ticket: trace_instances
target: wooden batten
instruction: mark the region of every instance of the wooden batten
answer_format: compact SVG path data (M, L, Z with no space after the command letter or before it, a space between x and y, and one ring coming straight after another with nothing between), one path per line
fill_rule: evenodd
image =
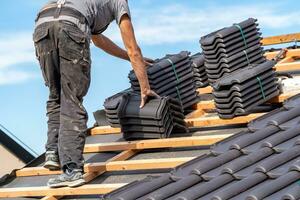
M0 198L4 198L25 197L48 196L56 196L77 195L95 195L106 194L127 184L128 183L119 183L115 184L96 184L84 185L80 187L74 188L58 188L52 189L48 187L29 187L7 188L1 188L0 191Z
M264 46L271 45L286 43L294 42L299 41L300 41L300 33L295 33L291 34L287 34L276 36L274 36L266 37L262 39L262 43Z
M201 136L185 137L172 138L162 139L158 139L144 140L129 142L120 142L106 143L90 144L86 145L84 149L85 153L89 153L104 152L110 151L133 150L153 149L158 148L174 148L185 147L202 146L211 145L229 136L228 135L228 134L224 135Z
M173 168L177 166L194 158L195 157L182 157L180 158L174 158L152 159L132 160L122 161L102 162L98 163L94 163L86 164L84 167L85 173L95 173L101 171L112 171L135 170L141 170L160 169ZM60 174L63 172L61 171L51 171L43 167L29 167L16 171L16 175L19 177L30 176L51 175L56 174Z

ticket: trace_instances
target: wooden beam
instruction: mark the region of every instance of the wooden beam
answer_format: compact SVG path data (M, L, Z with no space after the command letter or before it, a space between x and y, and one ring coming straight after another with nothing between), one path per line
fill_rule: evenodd
M210 86L206 86L208 87L200 88L197 90L199 93L200 94L208 94L212 93L212 87Z
M162 139L158 139L144 140L128 142L120 142L106 143L90 144L86 145L84 150L86 154L87 153L103 152L112 151L129 150L129 149L133 150L136 149L141 150L145 149L166 148L174 148L185 147L202 146L211 145L229 136L227 135L214 135L212 136L202 136L184 137L172 138Z
M113 161L117 161L126 160L133 156L140 151L138 150L126 150L128 151L124 151L106 161L106 163L112 162ZM102 169L96 172L89 172L84 174L84 178L86 182L89 182L97 177L102 174L106 172L106 170L104 169ZM51 195L51 194L43 198L47 199L45 200L53 198L61 199L62 197L62 196L55 195L57 196Z
M287 43L296 41L300 41L300 33L295 33L291 34L287 34L276 36L266 37L262 39L262 43L264 46L278 44Z
M187 115L186 114L186 119L193 118L197 118L203 116L205 113L203 109L199 109L197 110L196 110L192 112Z
M276 64L278 65L284 63L289 63L294 62L294 57L285 57L285 58L281 60Z
M135 155L138 151L139 150L128 150L124 151L110 159L106 161L106 165L107 164L114 161L123 161L128 159ZM103 169L99 171L95 171L89 172L84 174L84 178L86 182L89 182L97 177L102 174L106 172L106 168ZM102 168L101 166L97 166L97 167Z
M288 49L288 50L285 55L287 57L295 57L300 56L300 49ZM267 56L265 57L270 60L276 57L276 55L281 51L275 51L273 52L267 52L263 55Z
M127 184L128 183L119 183L117 184L96 184L84 185L80 187L74 188L64 187L66 188L57 188L53 189L45 186L41 187L28 187L8 188L1 188L0 191L0 197L3 198L25 197L46 196L57 196L78 195L95 195L106 194Z
M186 120L189 127L194 127L213 126L228 125L239 124L243 124L248 123L252 120L263 115L264 113L256 113L254 114L250 114L246 116L242 116L236 117L232 119L220 119L219 116L213 116L207 117L209 116L204 116L200 118L188 119Z
M195 157L184 157L180 158L173 158L153 159L131 160L125 161L121 161L103 162L86 164L84 168L85 172L85 173L90 172L96 172L104 170L108 172L108 171L112 171L135 170L141 170L158 169L173 168L177 166L194 158ZM18 177L31 176L47 175L60 174L63 172L59 171L51 171L43 167L29 167L17 171L16 174Z
M298 94L299 93L293 92L289 92L281 94L280 95L273 98L268 101L270 103L281 103L288 99L289 98Z
M294 62L290 63L281 63L276 65L275 67L276 71L293 71L300 70L300 62Z
M98 135L113 134L119 134L121 132L120 128L114 128L110 126L100 126L98 127L92 128L90 131L90 135Z
M209 100L205 101L201 101L196 104L195 103L195 108L198 110L215 109L215 105L213 100ZM191 118L189 117L188 117L186 118Z

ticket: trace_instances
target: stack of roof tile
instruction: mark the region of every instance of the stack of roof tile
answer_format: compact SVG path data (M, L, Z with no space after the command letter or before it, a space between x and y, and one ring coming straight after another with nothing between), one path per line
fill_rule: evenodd
M200 88L205 87L209 85L208 80L208 79L204 64L204 56L200 53L194 54L196 55L191 56L192 65L194 74L195 83L197 88Z
M180 53L173 55L168 55L165 57L156 61L155 65L147 67L147 72L151 89L155 91L158 95L163 96L169 96L176 99L180 101L184 109L189 107L198 102L198 98L195 84L194 79L193 70L191 66L191 62L189 56L189 52L184 51ZM129 75L131 86L134 91L140 91L139 81L132 70Z
M127 93L131 93L132 92L131 89L127 89L127 90L120 92L106 99L105 100L104 105L106 117L107 122L113 127L120 127L120 123L119 121L118 114L119 106L122 100L122 96Z
M118 116L120 120L121 128L124 138L128 140L132 139L153 138L165 138L170 137L170 134L187 132L186 123L185 125L183 110L179 102L176 100L169 97L161 97L156 99L152 99L142 108L139 107L141 102L140 95L131 93L129 94L123 94L122 99L118 113Z
M202 37L200 41L203 52L205 59L205 64L206 70L210 83L212 83L226 74L230 74L232 72L245 67L251 64L257 64L261 63L265 61L263 54L263 49L261 46L261 34L256 23L257 19L250 18L242 22L229 27L224 28L203 37Z
M218 113L221 118L232 118L235 116L247 114L249 112L255 107L264 103L274 97L279 95L279 89L274 69L275 61L267 61L263 63L256 66L250 66L240 70L234 72L230 75L225 76L216 82L213 86L213 94L216 108Z
M104 199L118 200L218 200L239 200L243 199L252 200L293 200L300 199L300 185L299 187L300 173L300 94L286 102L282 108L273 111L253 121L248 125L248 129L222 141L213 146L209 154L197 158L174 169L171 173L158 176L152 176L140 181L137 181L119 189L104 197Z

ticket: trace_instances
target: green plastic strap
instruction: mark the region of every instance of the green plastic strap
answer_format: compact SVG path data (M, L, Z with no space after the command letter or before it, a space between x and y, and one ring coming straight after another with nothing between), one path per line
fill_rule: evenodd
M166 59L172 66L172 68L174 72L176 78L177 86L175 87L177 92L177 95L180 101L181 104L182 102L182 101L180 93L178 86L179 82L179 80L176 70L174 63L173 64L172 60L168 59Z
M256 77L259 83L262 95L264 99L266 99L264 91L261 80L259 77Z
M248 64L249 66L251 64L247 53L244 49L243 51L246 57Z
M245 47L248 48L248 47L244 33L240 25L236 24L233 25L239 29L243 39Z

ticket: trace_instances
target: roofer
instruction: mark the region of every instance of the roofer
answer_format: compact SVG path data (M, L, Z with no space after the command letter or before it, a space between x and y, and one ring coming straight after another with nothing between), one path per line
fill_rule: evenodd
M53 170L62 169L64 173L56 178L53 178L48 181L48 186L53 187L61 187L65 186L74 187L79 186L85 183L83 176L83 166L84 162L82 154L85 142L87 124L87 113L82 104L83 98L87 93L90 83L90 67L91 63L90 54L90 38L95 45L111 55L130 61L133 68L138 78L141 89L141 106L142 108L149 96L158 96L150 88L146 71L146 65L153 60L144 58L136 41L132 24L130 18L130 11L126 0L52 0L45 5L37 16L35 30L33 36L36 50L36 54L40 64L45 83L49 88L50 93L47 103L48 129L48 138L46 146L46 158L44 167ZM127 51L122 49L102 34L114 19L119 26L122 38Z

